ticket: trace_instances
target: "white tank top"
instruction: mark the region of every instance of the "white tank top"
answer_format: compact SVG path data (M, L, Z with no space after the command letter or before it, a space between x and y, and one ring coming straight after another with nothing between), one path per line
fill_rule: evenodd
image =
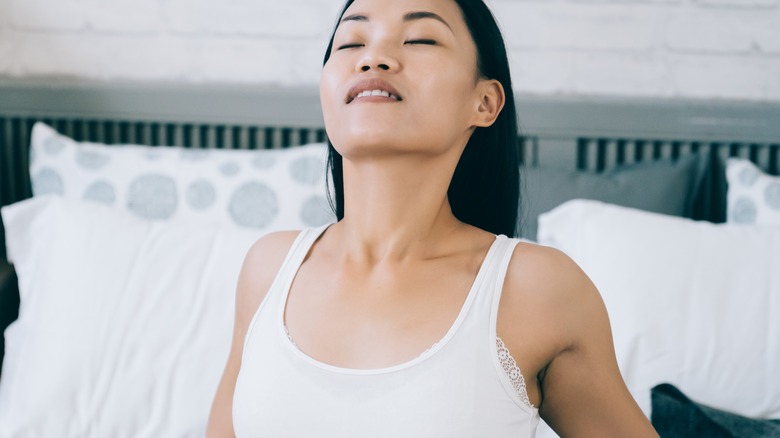
M313 243L327 226L304 230L294 242L274 281L249 326L244 343L243 356L233 398L233 424L237 437L361 437L383 438L440 437L533 437L539 420L538 411L528 403L522 376L496 333L498 304L508 264L518 239L497 236L480 268L459 315L445 336L431 348L413 360L390 367L375 369L351 369L329 365L312 358L296 347L286 332L283 316L288 294L294 277Z

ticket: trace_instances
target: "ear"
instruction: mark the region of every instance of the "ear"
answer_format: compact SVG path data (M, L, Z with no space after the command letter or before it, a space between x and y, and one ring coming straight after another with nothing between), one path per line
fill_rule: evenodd
M494 79L490 80L481 79L477 86L477 95L479 99L477 108L472 121L474 127L487 127L493 124L503 108L505 103L505 95L503 86L499 81Z

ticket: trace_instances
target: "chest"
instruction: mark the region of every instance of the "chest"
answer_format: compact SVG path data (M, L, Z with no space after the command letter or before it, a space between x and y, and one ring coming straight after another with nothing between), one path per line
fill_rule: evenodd
M268 350L260 339L251 348L258 348L257 354L248 351L237 383L233 406L235 428L238 436L276 437L325 436L352 437L435 437L505 437L530 436L536 420L535 415L519 408L509 399L498 381L486 354L470 354L471 359L453 360L451 356L461 350L454 344L447 350L442 350L422 361L391 372L359 374L355 373L333 372L302 360L294 354L274 355L274 360L268 360Z
M300 349L321 362L348 368L381 368L404 362L417 356L444 337L458 317L470 293L480 265L465 259L458 263L437 261L381 271L368 272L349 266L335 266L324 261L318 264L315 259L301 266L290 288L284 312L285 322L291 336Z

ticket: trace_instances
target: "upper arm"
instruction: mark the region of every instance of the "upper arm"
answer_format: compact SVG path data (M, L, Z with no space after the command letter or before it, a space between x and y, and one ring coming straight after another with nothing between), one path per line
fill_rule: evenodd
M538 247L534 259L523 266L526 292L521 295L524 300L532 303L540 334L552 348L548 353L550 360L538 375L543 397L539 412L543 419L562 437L575 436L657 436L650 423L633 398L622 379L615 355L611 329L606 308L596 287L582 270L567 256L558 250ZM519 257L521 265L528 257Z
M208 423L207 437L234 437L232 418L232 405L233 395L241 363L244 342L251 320L265 297L291 245L298 233L294 232L277 232L265 235L254 243L245 256L239 275L236 288L235 313L232 342L226 365L214 398Z

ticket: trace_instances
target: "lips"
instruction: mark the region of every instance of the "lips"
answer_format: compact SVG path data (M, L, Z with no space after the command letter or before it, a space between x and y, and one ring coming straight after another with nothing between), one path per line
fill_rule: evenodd
M369 79L367 80L362 80L350 89L347 95L346 102L348 104L355 100L358 97L368 96L368 92L372 96L382 96L391 98L397 101L402 101L403 99L400 94L389 82L379 79Z

